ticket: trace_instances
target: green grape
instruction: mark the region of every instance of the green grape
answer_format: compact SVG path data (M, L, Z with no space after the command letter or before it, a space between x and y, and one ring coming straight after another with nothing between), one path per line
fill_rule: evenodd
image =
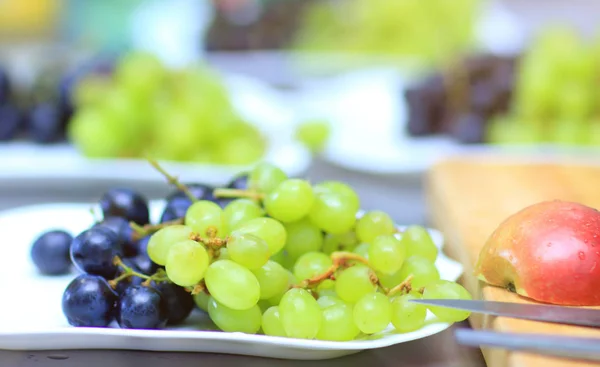
M357 222L355 231L360 242L371 243L377 237L381 235L390 235L395 233L396 231L393 220L385 213L381 211L371 211L364 214Z
M113 82L111 79L104 76L94 75L89 75L80 80L74 87L72 95L73 104L77 109L89 106L97 106L109 92L113 86Z
M272 306L265 311L262 316L262 329L265 335L287 337L280 315L278 306Z
M588 128L589 129L588 134L588 143L593 146L600 146L600 123L597 119L593 119L595 120L590 121L590 124Z
M319 295L324 295L324 292L328 291L335 292L335 281L331 279L326 279L322 281L321 281L317 288Z
M408 257L415 255L421 256L433 262L437 259L438 250L429 233L426 229L420 226L413 225L406 228L402 233L401 242L406 249L406 253Z
M359 299L354 306L353 311L353 316L354 322L360 331L366 334L373 334L384 330L390 324L392 315L391 306L388 297L381 293L368 293Z
M226 230L224 232L228 234L235 230L248 221L257 218L261 217L265 214L260 205L253 201L248 199L236 199L228 204L224 209L223 214L223 219Z
M354 231L341 234L329 234L325 235L323 242L323 246L322 251L326 254L331 254L337 251L343 251L352 252L357 244L357 238Z
M496 118L491 121L486 134L485 140L495 144L525 144L538 143L542 141L543 135L541 129L541 125L537 123L531 123L531 121L521 121L517 120L513 117L507 118Z
M111 89L104 97L98 106L103 109L114 118L120 121L124 127L128 129L128 134L132 139L136 134L141 132L135 130L136 127L139 128L147 127L146 121L143 121L140 109L143 107L140 101L134 99L124 88L118 86ZM139 144L139 139L135 139L134 141L130 141L130 144Z
M147 254L154 263L164 266L166 264L168 252L173 244L189 239L192 232L192 228L182 225L170 225L159 230L152 235L148 243L147 250Z
M362 257L368 260L369 258L369 250L371 245L367 243L362 243L355 247L355 248L353 251L353 252Z
M356 265L342 271L337 277L335 287L336 292L340 298L346 302L353 304L365 295L374 292L377 286L371 281L371 270L365 266Z
M331 267L333 263L330 257L320 252L309 252L302 255L296 262L294 266L294 274L297 279L308 279L320 274L324 273Z
M224 228L222 215L223 211L220 206L213 202L205 200L194 202L187 210L185 218L185 224L190 227L193 231L201 236L207 236L207 231L210 227L216 229L218 236L224 233Z
M146 97L161 85L166 75L166 71L159 59L150 53L140 52L133 52L128 54L119 61L116 67L115 73L115 77L118 83L126 88L133 94L141 98Z
M321 230L306 219L303 219L299 221L285 224L285 229L287 234L287 238L285 246L285 250L289 258L290 258L294 261L304 254L313 251L319 251L323 244L323 234Z
M198 135L193 117L178 109L171 107L164 113L164 119L170 123L166 124L162 122L155 125L153 130L152 147L153 154L165 159L176 161L184 161L189 157L195 155L198 150L201 143ZM177 141L177 145L172 143Z
M353 307L344 303L340 300L340 301L322 309L322 323L316 338L320 340L341 341L349 341L354 339L359 334L359 330L353 319Z
M280 316L286 335L293 338L312 339L317 335L322 323L322 315L321 310L317 302L309 292L300 288L292 288L285 293L280 302L279 307Z
M294 264L294 263L293 259L289 256L285 250L283 250L272 256L271 257L270 259L278 263L286 269L292 269Z
M251 234L256 236L265 240L270 250L271 255L277 254L285 245L287 236L286 230L280 222L271 218L256 218L248 221L241 225L239 228L232 232L232 235Z
M557 121L551 126L550 135L550 140L554 143L567 146L572 146L585 145L590 139L590 127L586 124L577 122L570 119L565 121Z
M299 282L293 274L288 270L286 270L287 276L287 286L278 294L268 299L268 302L272 305L279 305L282 298L284 296L288 289L289 289L293 286L298 284Z
M231 260L229 253L226 247L222 247L219 249L219 253L218 257L214 260L224 260L226 259Z
M459 299L468 300L472 299L470 293L463 287L457 283L445 280L440 280L427 286L423 294L423 299ZM466 311L452 309L433 306L429 306L429 310L442 322L457 322L462 321L469 317L470 312Z
M268 299L284 293L288 287L289 279L288 272L279 264L274 261L269 260L260 268L252 271L256 277L260 286L260 299Z
M210 296L206 293L205 292L201 292L194 295L194 301L197 307L206 312L208 312L208 304Z
M254 235L250 234L236 234L228 237L227 244L228 255L232 260L245 267L252 270L260 268L269 260L270 250L265 240Z
M269 193L277 187L281 183L287 179L287 175L279 168L269 163L264 162L257 165L254 169L249 172L248 179L248 187L253 190L263 193Z
M262 313L264 313L268 308L272 307L271 303L267 300L262 300L261 298L257 304Z
M348 185L342 182L338 181L323 181L315 186L314 189L315 193L324 193L329 192L338 194L342 196L347 203L348 206L354 207L358 210L360 207L360 200L358 194Z
M246 310L256 305L260 297L260 286L258 281L252 272L246 268L230 260L219 260L211 264L205 274L205 282L209 292L218 302L223 304L228 307L237 310Z
M88 108L76 110L68 125L68 136L71 141L84 156L102 158L113 157L117 157L123 154L130 147L128 133L120 121L114 119L105 111L99 108Z
M214 297L210 297L208 304L208 312L211 319L220 330L227 332L239 332L251 334L256 334L260 329L262 320L262 316L259 306L255 305L248 309L240 310L230 308L218 302Z
M309 212L312 206L314 199L311 185L307 181L298 179L289 179L282 182L265 197L263 204L267 213L273 218L286 223L297 221L306 216Z
M368 250L368 257L370 265L378 272L386 274L394 274L401 268L406 256L406 247L393 235L381 235L374 239Z
M330 134L330 126L326 121L314 120L302 122L297 128L295 135L297 139L305 145L311 150L316 152L323 148Z
M263 137L251 135L245 136L230 136L230 138L219 142L216 146L213 157L215 162L228 165L245 165L253 163L261 159L266 150L266 145Z
M434 263L423 257L415 254L407 259L398 273L399 282L393 285L397 285L411 275L413 276L411 282L412 288L418 289L429 285L440 280L440 275Z
M209 264L209 257L205 248L200 244L191 240L185 240L171 245L167 255L165 267L168 278L174 283L182 287L195 285L203 279Z
M568 121L572 123L580 122L589 117L594 107L595 99L595 95L590 87L584 83L576 82L570 82L561 86L560 91L560 103L556 105L557 113L557 117Z
M309 213L309 217L312 223L325 232L332 234L341 234L351 231L356 221L356 216L359 209L358 199L340 189L335 190L330 187L322 187L315 187L315 193L314 202Z
M410 300L419 299L422 297L417 293L410 293L394 297L391 301L391 321L395 329L400 332L409 332L417 330L424 326L427 313L427 307L416 303L410 302Z
M335 304L340 304L338 303L346 304L340 298L334 295L319 295L317 302L322 309L324 309Z

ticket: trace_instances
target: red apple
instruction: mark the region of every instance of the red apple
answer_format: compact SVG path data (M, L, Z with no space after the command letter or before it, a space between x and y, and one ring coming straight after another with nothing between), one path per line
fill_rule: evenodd
M505 287L523 296L545 303L576 306L600 306L600 211L577 203L560 201L550 201L536 204L528 207L507 218L492 234L481 251L476 265L475 274L479 279L491 285Z

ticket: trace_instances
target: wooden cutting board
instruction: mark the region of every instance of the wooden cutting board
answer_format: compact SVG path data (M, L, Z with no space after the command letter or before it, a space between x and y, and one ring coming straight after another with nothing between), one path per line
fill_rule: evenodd
M462 282L476 298L498 301L523 302L529 301L506 290L485 285L472 276L473 268L481 248L492 231L508 216L531 204L546 200L559 199L579 202L600 209L600 167L570 164L518 163L491 159L457 158L434 165L426 178L426 192L430 217L433 225L444 233L447 241L445 251L464 265L465 271ZM473 327L491 329L504 332L527 332L594 337L600 338L600 330L585 328L479 315L473 315L469 318ZM597 364L484 348L483 353L489 367L562 367L597 366Z

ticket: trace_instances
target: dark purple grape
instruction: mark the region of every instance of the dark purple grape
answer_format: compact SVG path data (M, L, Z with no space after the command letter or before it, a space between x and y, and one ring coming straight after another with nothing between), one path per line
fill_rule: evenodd
M214 188L208 185L197 183L193 183L189 184L185 184L185 185L194 197L198 200L206 200L213 201L214 199L213 192ZM166 198L168 202L176 198L185 198L189 200L187 196L182 190L177 190L172 193Z
M64 138L64 129L62 115L60 109L56 104L48 103L43 103L33 107L27 117L27 125L29 136L32 140L38 143L49 143L56 142Z
M9 101L10 89L10 84L8 76L5 70L1 68L0 69L0 105L5 104Z
M168 305L166 300L159 291L153 288L139 285L127 288L120 298L118 304L118 315L117 320L120 327L130 329L159 329L164 327L167 323L168 311Z
M123 257L133 257L138 255L138 243L133 238L133 230L129 222L125 218L119 217L106 217L100 222L96 223L93 227L103 227L107 228L115 233L118 237L122 245L123 253Z
M496 104L498 94L492 84L488 82L478 82L470 87L471 94L470 99L472 110L473 112L486 116L490 115L494 111Z
M174 220L181 218L184 218L186 213L192 202L189 198L176 196L167 202L166 206L161 216L160 222L162 223Z
M115 256L121 256L122 252L121 243L118 237L112 230L102 227L95 227L87 230L75 237L71 245L70 252L72 262L80 271L95 275L99 275L107 279L111 279L118 273L118 267L113 263Z
M136 276L130 276L130 277L120 280L116 286L115 292L120 295L124 293L129 287L141 285L144 280L144 279L141 278ZM127 263L125 260L123 262ZM127 265L131 265L133 264L129 264Z
M176 190L166 197L167 202L160 220L161 223L177 219L184 218L188 208L191 206L192 202L188 196L181 190ZM207 200L215 202L219 204L219 201L213 195L214 188L208 185L197 183L185 184L185 185L194 197L198 200Z
M128 221L132 221L140 225L144 225L149 223L149 212L147 200L139 193L131 189L125 188L114 188L105 193L100 200L100 206L101 206L104 218L116 216L124 218Z
M148 242L151 236L147 236L138 241L138 253L134 258L129 259L138 270L142 273L147 275L151 275L155 273L160 267L160 266L152 261L149 257L147 251Z
M485 128L484 119L479 115L472 113L466 113L468 114L461 115L454 121L453 126L452 136L462 143L471 144L482 143L485 135Z
M168 325L175 325L180 323L186 319L190 314L194 307L194 303L193 296L183 288L175 284L167 282L162 282L154 287L159 290L168 304Z
M436 133L434 119L435 112L428 103L421 90L411 89L406 91L405 95L408 107L408 120L407 127L408 133L412 136L422 136Z
M44 233L37 238L34 242L31 249L31 257L33 262L41 273L47 275L61 275L69 272L72 264L70 256L70 248L73 238L70 234L62 230L52 230Z
M14 106L10 104L4 104L0 103L0 141L8 141L13 139L16 135L19 130L22 120L21 112Z
M117 294L102 277L88 274L81 274L70 283L63 294L62 301L62 310L69 324L73 326L84 327L106 327L112 320L114 316L117 299Z
M235 189L244 190L248 188L248 176L247 174L243 174L234 178L227 186L227 188Z

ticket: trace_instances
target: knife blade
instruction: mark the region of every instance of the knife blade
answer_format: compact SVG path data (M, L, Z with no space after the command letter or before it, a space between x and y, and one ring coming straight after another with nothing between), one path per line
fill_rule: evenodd
M600 339L576 337L550 336L537 334L503 333L499 332L481 330L463 329L456 329L455 334L458 343L466 346L479 347L483 346L500 348L509 350L527 352L572 359L578 359L592 361L600 361Z
M499 316L561 324L573 325L591 327L600 327L600 310L575 307L535 304L528 304L505 302L473 300L424 299L420 299L411 301L430 306L434 306L458 309L472 312Z

